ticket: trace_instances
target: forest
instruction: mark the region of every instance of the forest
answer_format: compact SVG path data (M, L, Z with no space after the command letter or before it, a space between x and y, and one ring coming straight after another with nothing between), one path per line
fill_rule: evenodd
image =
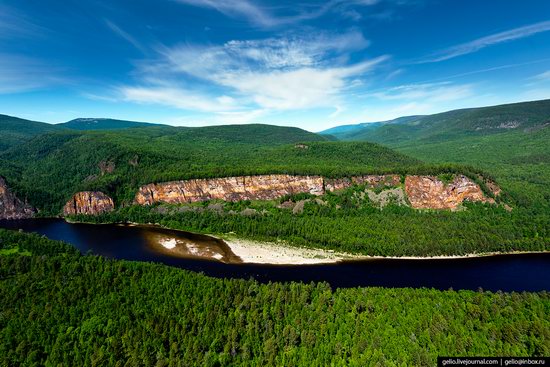
M427 289L358 288L333 290L326 284L277 283L262 285L253 280L218 279L158 264L113 260L91 255L80 255L72 246L36 235L0 230L0 366L28 365L95 366L186 366L190 365L295 366L329 365L338 366L377 366L434 365L438 355L491 355L542 356L550 354L550 296L547 292L533 293L495 293L484 291L442 291Z

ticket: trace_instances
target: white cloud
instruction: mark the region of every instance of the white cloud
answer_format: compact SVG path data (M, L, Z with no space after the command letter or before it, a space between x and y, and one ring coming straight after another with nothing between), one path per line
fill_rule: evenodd
M105 23L110 30L121 38L123 39L132 45L137 49L143 52L145 51L145 49L140 42L135 39L135 38L111 21L107 19L104 19Z
M359 32L354 31L338 35L319 34L315 36L228 42L220 46L182 46L160 49L160 59L140 63L138 70L141 80L140 87L125 87L120 89L126 100L159 103L182 109L209 111L256 111L305 109L317 107L335 108L340 102L342 93L348 89L360 84L360 79L388 57L384 56L352 64L346 61L351 52L367 47L368 43ZM178 79L181 85L191 82L210 92L202 95L178 86ZM223 100L231 103L216 101L211 91L226 95Z
M28 91L42 88L54 84L67 82L59 76L60 70L48 66L36 60L27 57L0 53L0 94L15 93Z
M517 28L483 37L469 42L454 46L436 53L424 60L420 61L420 63L425 63L438 62L454 58L463 55L475 52L492 45L527 37L543 32L550 31L550 21L545 21Z
M49 31L49 30L29 20L25 15L14 9L3 4L0 4L0 39L4 38L23 37L27 38L44 37Z
M547 82L545 81L550 81L550 70L545 72L544 72L537 75L532 78L537 81L542 81Z
M160 104L187 110L193 110L209 112L224 111L234 109L235 106L233 98L226 96L211 97L207 95L202 95L195 91L191 91L178 87L168 88L170 87L121 87L119 90L125 100L134 102Z
M181 3L194 6L213 9L227 16L235 18L243 18L253 24L263 27L273 27L319 18L334 8L342 5L347 7L352 6L368 6L376 4L380 0L332 0L324 2L321 6L317 5L311 10L303 8L294 14L290 15L283 15L279 16L274 14L270 11L257 5L251 1L245 0L175 0ZM293 8L298 7L294 4Z
M388 89L382 92L373 93L369 95L385 101L398 100L415 100L430 101L431 103L438 102L458 100L467 98L473 95L472 85L468 84L458 85L454 85L450 83L432 83L430 84L420 84L404 85Z

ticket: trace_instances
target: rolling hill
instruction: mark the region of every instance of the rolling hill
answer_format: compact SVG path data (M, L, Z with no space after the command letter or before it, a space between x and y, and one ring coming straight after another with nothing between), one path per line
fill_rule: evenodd
M374 129L366 128L358 130L353 134L332 134L343 140L376 142L426 162L464 164L476 166L493 175L500 183L516 204L533 208L538 207L543 211L547 211L550 201L550 99L488 107L457 110L428 116L424 116L399 124L385 124Z
M78 118L64 123L57 124L57 126L77 130L109 130L142 127L158 126L159 124L121 120L103 118Z
M38 135L50 132L63 130L62 127L41 122L33 121L28 120L6 115L0 115L0 152L21 144L29 140Z
M334 137L339 140L360 140L357 136L373 131L383 126L390 125L396 125L403 124L420 119L425 116L414 115L416 116L407 116L396 118L396 119L378 122L373 122L354 124L337 126L320 132L319 134L324 135L329 135Z
M74 192L84 190L101 190L114 197L118 202L131 201L138 186L142 184L190 178L231 176L268 173L292 173L342 175L359 172L398 170L406 167L418 165L419 161L376 144L361 142L331 142L325 137L298 128L253 124L190 128L159 126L126 129L81 131L67 130L40 135L10 151L0 154L0 175L6 176L16 192L32 204L48 212L57 214L61 206Z
M322 134L329 133L341 140L356 141L369 141L392 145L397 145L417 140L423 143L443 142L471 136L481 136L497 134L512 131L522 131L527 133L550 125L550 100L542 100L540 101L526 102L487 107L455 110L432 115L403 117L383 123L351 125L357 127L350 130L349 125L338 127L323 131Z

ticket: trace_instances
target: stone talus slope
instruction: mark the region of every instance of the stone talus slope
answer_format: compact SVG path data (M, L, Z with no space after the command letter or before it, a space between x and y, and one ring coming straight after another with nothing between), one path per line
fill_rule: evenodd
M35 214L35 210L30 206L25 203L19 199L10 191L4 178L0 176L0 219L22 219L31 217Z
M90 215L95 215L111 211L114 209L114 204L113 200L102 192L91 191L77 192L65 205L63 209L64 216L81 214Z

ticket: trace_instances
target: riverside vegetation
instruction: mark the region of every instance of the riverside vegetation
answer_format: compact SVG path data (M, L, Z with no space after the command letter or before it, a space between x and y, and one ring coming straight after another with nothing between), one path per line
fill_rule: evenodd
M260 284L252 280L213 279L200 274L156 264L104 259L98 256L82 255L71 246L39 236L0 229L0 365L158 366L200 365L211 366L229 365L304 366L319 365L352 366L378 365L385 366L434 366L437 355L495 355L538 356L550 354L550 297L547 292L533 293L494 293L483 291L439 291L431 289L400 289L366 288L331 290L327 284Z
M501 144L491 144L500 134L476 136L469 139L493 139L461 150L450 140L448 148L429 149L430 145L421 145L406 155L376 144L365 142L340 142L295 128L258 125L182 128L153 125L128 129L88 131L62 128L14 141L0 155L0 172L18 195L40 209L43 216L58 215L63 204L78 190L99 190L114 198L118 211L103 216L71 219L92 222L123 222L158 223L171 228L218 234L234 231L238 236L264 240L284 240L290 244L321 247L360 254L394 256L464 255L468 253L548 250L550 245L550 184L548 165L544 159L548 153L548 144L543 144L550 128L542 126L534 136L524 132L506 132L514 135ZM340 177L364 174L434 174L447 181L452 174L465 174L479 183L486 193L491 194L478 175L496 181L504 189L497 202L511 206L512 211L505 210L503 205L465 204L467 210L457 212L435 211L418 211L394 205L381 210L367 200L357 200L358 187L323 198L329 205L307 203L302 213L297 214L262 203L225 203L226 213L234 206L258 208L261 215L246 216L208 211L187 211L176 208L138 207L131 205L137 188L143 184L189 178L234 176L265 173L317 174L329 177ZM21 121L15 120L6 126L15 131ZM489 163L481 164L485 155Z

